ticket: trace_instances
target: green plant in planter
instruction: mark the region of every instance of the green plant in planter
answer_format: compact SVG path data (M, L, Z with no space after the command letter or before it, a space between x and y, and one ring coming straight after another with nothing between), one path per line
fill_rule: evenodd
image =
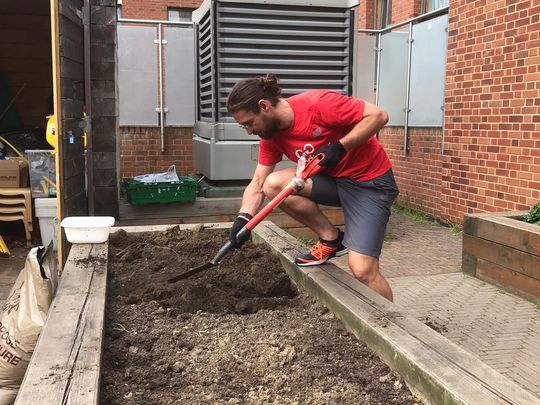
M540 225L540 202L536 204L535 204L527 214L522 217L522 220L529 223Z

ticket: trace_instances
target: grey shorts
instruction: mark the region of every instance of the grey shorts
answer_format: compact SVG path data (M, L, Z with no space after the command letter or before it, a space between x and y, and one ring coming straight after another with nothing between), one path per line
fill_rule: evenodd
M324 174L318 174L312 177L313 185L310 199L319 204L331 206L339 206L343 208L345 223L345 235L343 244L353 251L378 258L380 255L386 228L390 215L390 208L399 193L392 170L390 170L384 174L371 180L361 182L346 178L333 178Z

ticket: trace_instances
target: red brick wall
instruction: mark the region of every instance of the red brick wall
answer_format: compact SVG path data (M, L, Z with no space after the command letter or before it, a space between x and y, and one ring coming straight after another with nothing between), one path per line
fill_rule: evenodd
M394 24L404 21L419 15L421 11L421 0L392 0L391 23Z
M366 1L361 1L357 11L358 19L358 27L366 29L373 29L374 21L374 0L364 0Z
M540 200L540 5L531 8L531 1L492 2L461 0L451 1L449 31L445 113L445 147L442 184L443 204L441 208L442 217L460 223L465 212L524 210Z
M203 0L123 0L122 9L122 18L132 18L152 20L167 20L167 7L184 8L191 8L195 9L199 7Z
M192 161L192 128L165 128L165 142L164 153L161 152L161 145L159 128L130 127L120 127L120 167L121 177L131 177L142 174L160 172L165 171L170 165L175 164L178 175L186 175L193 172Z
M421 210L434 217L439 217L441 202L441 181L442 159L441 151L442 129L422 128L409 128L409 154L403 152L404 144L404 132L403 127L387 127L381 131L379 140L384 147L392 163L394 172L400 191L399 201Z

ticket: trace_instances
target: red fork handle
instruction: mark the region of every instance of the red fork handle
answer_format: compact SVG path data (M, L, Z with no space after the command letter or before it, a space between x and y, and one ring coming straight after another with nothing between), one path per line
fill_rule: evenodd
M294 191L291 185L289 184L247 223L244 228L250 231L262 221L266 216L270 214L275 207L276 207L287 197ZM300 175L303 180L305 180L324 169L319 163L324 157L324 153L319 153L308 163Z

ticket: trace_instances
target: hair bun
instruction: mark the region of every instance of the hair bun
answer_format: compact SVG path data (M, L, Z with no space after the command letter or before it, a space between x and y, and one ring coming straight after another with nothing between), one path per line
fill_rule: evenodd
M267 74L264 76L262 76L258 79L260 80L260 84L264 89L268 89L273 87L277 85L277 79L275 75L271 74Z

